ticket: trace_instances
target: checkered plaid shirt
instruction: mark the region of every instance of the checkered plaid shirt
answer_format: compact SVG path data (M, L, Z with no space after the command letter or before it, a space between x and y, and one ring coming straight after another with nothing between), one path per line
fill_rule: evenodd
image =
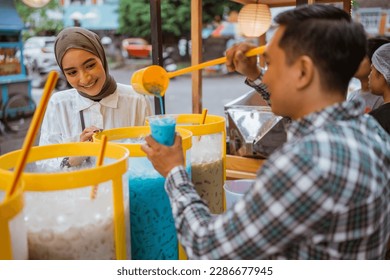
M230 209L221 215L213 217L204 203L195 190L183 167L175 167L168 175L165 186L170 198L179 239L191 259L383 259L390 233L390 137L371 116L362 114L364 105L358 100L336 104L309 115L298 121L293 121L288 129L288 141L273 153L258 172L255 183L250 191Z

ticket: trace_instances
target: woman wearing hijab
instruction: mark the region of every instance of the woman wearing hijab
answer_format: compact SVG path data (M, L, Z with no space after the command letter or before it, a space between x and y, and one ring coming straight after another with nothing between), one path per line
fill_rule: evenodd
M57 62L69 83L74 88L53 94L48 105L41 128L41 133L39 145L83 141L90 141L93 134L96 130L143 125L146 117L152 113L151 105L147 97L136 93L131 86L117 83L109 72L104 50L98 35L88 30L78 27L71 27L65 29L58 34L55 44L55 54ZM72 163L72 160L65 159L62 164L69 167L80 163Z

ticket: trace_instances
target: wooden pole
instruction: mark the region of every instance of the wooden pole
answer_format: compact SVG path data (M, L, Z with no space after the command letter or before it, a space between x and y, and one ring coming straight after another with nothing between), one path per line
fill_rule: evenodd
M191 43L192 41L191 64L194 65L202 63L202 39L201 35L202 23L202 0L191 0ZM192 73L192 113L196 114L200 114L202 111L202 70L199 70Z
M352 0L343 0L343 7L344 11L351 15L352 13Z

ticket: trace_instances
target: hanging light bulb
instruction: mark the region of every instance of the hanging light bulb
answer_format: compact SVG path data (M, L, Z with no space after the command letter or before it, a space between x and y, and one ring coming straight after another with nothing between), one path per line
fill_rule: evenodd
M30 7L36 8L40 8L48 4L51 0L22 0L23 3Z
M257 1L257 4L246 4L240 11L238 16L238 20L239 26L244 35L250 37L258 37L265 33L271 25L271 14L268 5L264 4L258 4L259 1Z

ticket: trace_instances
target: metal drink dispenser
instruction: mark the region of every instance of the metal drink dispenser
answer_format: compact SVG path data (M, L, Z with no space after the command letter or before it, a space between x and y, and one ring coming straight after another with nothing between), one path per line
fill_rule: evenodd
M285 127L290 120L274 114L269 107L257 92L253 90L249 92L225 105L225 111L228 123L229 150L229 154L246 157L261 158L267 158L272 152L283 144L287 138Z

